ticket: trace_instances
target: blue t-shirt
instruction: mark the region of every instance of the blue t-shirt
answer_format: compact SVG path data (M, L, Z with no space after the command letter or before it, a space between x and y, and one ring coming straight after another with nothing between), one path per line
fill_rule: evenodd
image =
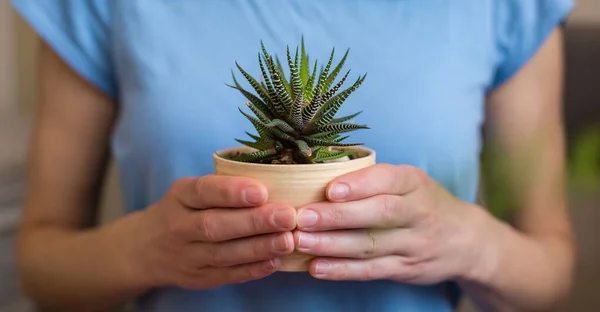
M127 212L142 209L161 198L173 181L183 176L208 174L213 171L212 152L239 144L234 140L253 128L238 111L244 100L240 93L227 87L236 61L257 78L259 73L257 55L262 40L270 52L284 56L286 46L296 47L303 35L311 57L326 61L333 46L338 52L337 61L346 49L351 48L346 67L352 69L351 82L359 74L368 73L368 77L358 91L349 97L339 114L364 111L355 121L372 127L352 134L352 139L377 150L379 162L414 165L423 169L456 196L471 203L477 198L480 127L484 119L484 101L486 94L514 75L533 55L551 32L567 15L574 5L572 0L436 0L423 1L393 0L340 0L216 1L188 0L166 1L132 0L13 0L14 6L43 38L83 77L117 101L120 115L112 136L112 150L119 167ZM346 311L450 311L452 307L445 285L416 286L388 281L336 282L313 279L307 273L277 273L261 280L204 291L183 290L173 287L154 290L138 299L142 311L261 311Z

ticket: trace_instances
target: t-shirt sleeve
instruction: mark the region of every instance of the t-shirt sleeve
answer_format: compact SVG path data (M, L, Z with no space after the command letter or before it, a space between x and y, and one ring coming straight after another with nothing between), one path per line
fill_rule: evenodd
M110 55L111 1L107 0L11 0L12 4L15 9L50 47L70 66L85 79L113 98L117 97L117 89Z
M495 0L493 9L495 48L498 58L495 74L491 83L490 89L494 89L509 79L527 63L543 44L553 30L564 21L574 6L574 0Z

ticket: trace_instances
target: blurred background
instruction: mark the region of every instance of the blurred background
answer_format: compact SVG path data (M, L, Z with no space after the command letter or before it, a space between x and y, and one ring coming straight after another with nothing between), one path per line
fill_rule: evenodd
M36 61L37 46L34 33L12 9L8 0L0 0L0 312L31 311L27 300L19 296L14 267L12 240L19 215L24 191L25 157L31 119L35 115ZM566 31L566 69L565 118L570 146L570 156L579 155L589 160L593 154L593 144L600 142L600 137L589 136L585 146L575 144L584 142L580 140L590 128L600 124L600 0L579 0L577 8L568 21ZM571 213L578 238L579 252L576 275L576 283L571 297L565 306L558 311L592 312L600 310L600 239L600 205L600 186L591 182L591 188L574 190L572 198ZM116 218L122 213L121 196L114 166L112 166L108 176L102 203L101 222L107 222ZM576 167L584 175L596 164L588 163ZM461 311L475 311L468 302L464 302ZM597 181L600 177L596 176L588 179Z

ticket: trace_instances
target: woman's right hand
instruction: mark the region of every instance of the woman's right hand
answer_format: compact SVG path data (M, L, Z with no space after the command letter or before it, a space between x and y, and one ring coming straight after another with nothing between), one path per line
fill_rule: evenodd
M265 203L268 196L266 187L251 178L211 175L198 178L183 178L176 181L164 197L156 203L140 213L132 228L133 233L128 250L129 266L139 280L149 287L157 287L174 285L185 288L202 289L263 278L276 271L280 264L280 257L290 254L295 249L291 231L296 227L296 213L293 207L280 204Z

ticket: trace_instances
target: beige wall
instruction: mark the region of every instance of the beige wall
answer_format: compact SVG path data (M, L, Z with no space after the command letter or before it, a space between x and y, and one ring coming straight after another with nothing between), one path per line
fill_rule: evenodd
M6 113L10 106L15 106L11 104L15 102L14 97L15 91L14 93L13 81L10 76L13 71L11 64L11 60L13 59L13 51L11 48L12 37L13 33L12 22L12 16L9 9L8 1L0 2L0 114Z
M571 22L576 23L583 23L590 24L588 23L600 24L600 0L577 0L577 6L573 13L571 17Z

